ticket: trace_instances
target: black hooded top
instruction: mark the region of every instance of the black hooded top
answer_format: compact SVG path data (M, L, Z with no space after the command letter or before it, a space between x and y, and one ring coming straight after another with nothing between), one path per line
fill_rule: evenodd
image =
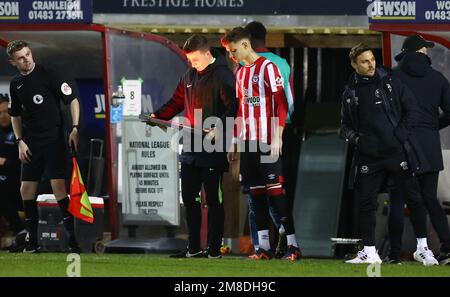
M413 135L421 146L425 159L421 162L427 162L430 172L439 171L443 169L443 165L439 129L449 125L450 121L450 85L447 79L439 72L431 67L431 60L427 55L417 52L411 52L404 55L397 67L394 68L393 74L401 79L409 88L414 94L417 100L419 108L419 112L415 127L411 130ZM440 119L439 112L440 107L444 113Z
M203 123L194 121L194 109L202 109L202 121L209 117L214 116L222 119L224 129L226 117L235 117L238 109L238 102L235 89L236 84L234 76L229 68L224 56L214 50L211 50L212 55L216 58L215 62L207 66L203 71L199 72L193 68L189 69L181 78L179 83L171 99L158 110L154 114L158 119L168 120L184 110L184 116L188 121L189 126L201 129ZM208 153L204 151L202 152L189 152L185 147L181 157L181 161L190 164L195 164L201 167L207 167L221 169L227 169L228 166L224 147L222 152L216 152ZM225 139L222 143L226 144Z

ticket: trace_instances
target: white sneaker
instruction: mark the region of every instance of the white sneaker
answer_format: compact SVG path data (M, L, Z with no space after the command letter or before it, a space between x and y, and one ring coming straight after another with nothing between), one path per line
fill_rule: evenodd
M413 256L416 261L423 263L424 266L428 266L439 265L438 261L435 258L431 250L430 250L426 247L422 249L418 249L414 252Z
M369 255L363 250L362 250L358 252L357 256L353 259L345 261L345 263L354 264L381 264L382 262L381 258L379 257L378 253L372 254L374 255Z

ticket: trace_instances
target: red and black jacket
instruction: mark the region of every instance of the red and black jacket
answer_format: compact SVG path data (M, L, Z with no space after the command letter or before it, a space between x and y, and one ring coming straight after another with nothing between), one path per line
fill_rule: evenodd
M189 69L181 78L171 99L158 110L154 113L157 118L167 120L184 111L185 124L195 128L202 129L203 120L212 116L220 118L225 128L225 119L228 117L236 117L238 106L238 101L236 97L235 84L235 79L233 73L229 68L224 56L213 50L211 52L216 59L215 63L210 64L206 69L200 72L193 68ZM188 153L184 151L181 157L181 161L191 164L194 163L201 167L207 167L221 169L227 169L228 165L226 159L226 154L224 149L223 152L216 152L208 153L203 151L201 152ZM195 122L194 113L195 109L202 109L202 121Z

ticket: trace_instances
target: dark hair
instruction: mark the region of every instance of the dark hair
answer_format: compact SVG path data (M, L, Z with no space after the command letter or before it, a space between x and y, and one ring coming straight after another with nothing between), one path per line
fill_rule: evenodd
M1 94L0 92L0 104L4 103L5 102L9 102L9 98L7 94Z
M26 41L20 40L15 40L8 43L6 51L8 56L10 57L16 52L21 50L26 47L29 47L28 43Z
M221 38L221 44L224 46L232 42L237 42L243 39L247 39L251 40L251 35L248 30L242 27L236 27L231 30L231 31L226 33L224 37Z
M370 47L363 43L360 43L351 48L349 55L349 58L351 62L355 62L357 61L357 57L363 53L364 52L368 51L372 51L372 49Z
M259 41L265 43L265 42L267 31L264 25L260 22L256 21L252 21L245 26L245 29L250 33L252 41Z
M194 34L187 39L183 46L183 49L185 53L190 53L198 50L202 51L206 51L210 50L210 46L208 41L206 37L202 35L200 35Z

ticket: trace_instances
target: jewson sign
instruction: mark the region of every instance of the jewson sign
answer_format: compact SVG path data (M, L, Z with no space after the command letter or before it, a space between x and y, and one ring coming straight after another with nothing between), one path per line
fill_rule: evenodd
M367 14L369 17L369 22L374 23L419 23L423 24L430 23L434 23L441 24L450 23L450 1L446 0L427 0L405 1L395 1L375 0L370 2L367 9Z
M9 1L0 0L0 23L18 23L22 24L27 23L92 23L92 14L93 0L70 0L48 1L23 0Z

